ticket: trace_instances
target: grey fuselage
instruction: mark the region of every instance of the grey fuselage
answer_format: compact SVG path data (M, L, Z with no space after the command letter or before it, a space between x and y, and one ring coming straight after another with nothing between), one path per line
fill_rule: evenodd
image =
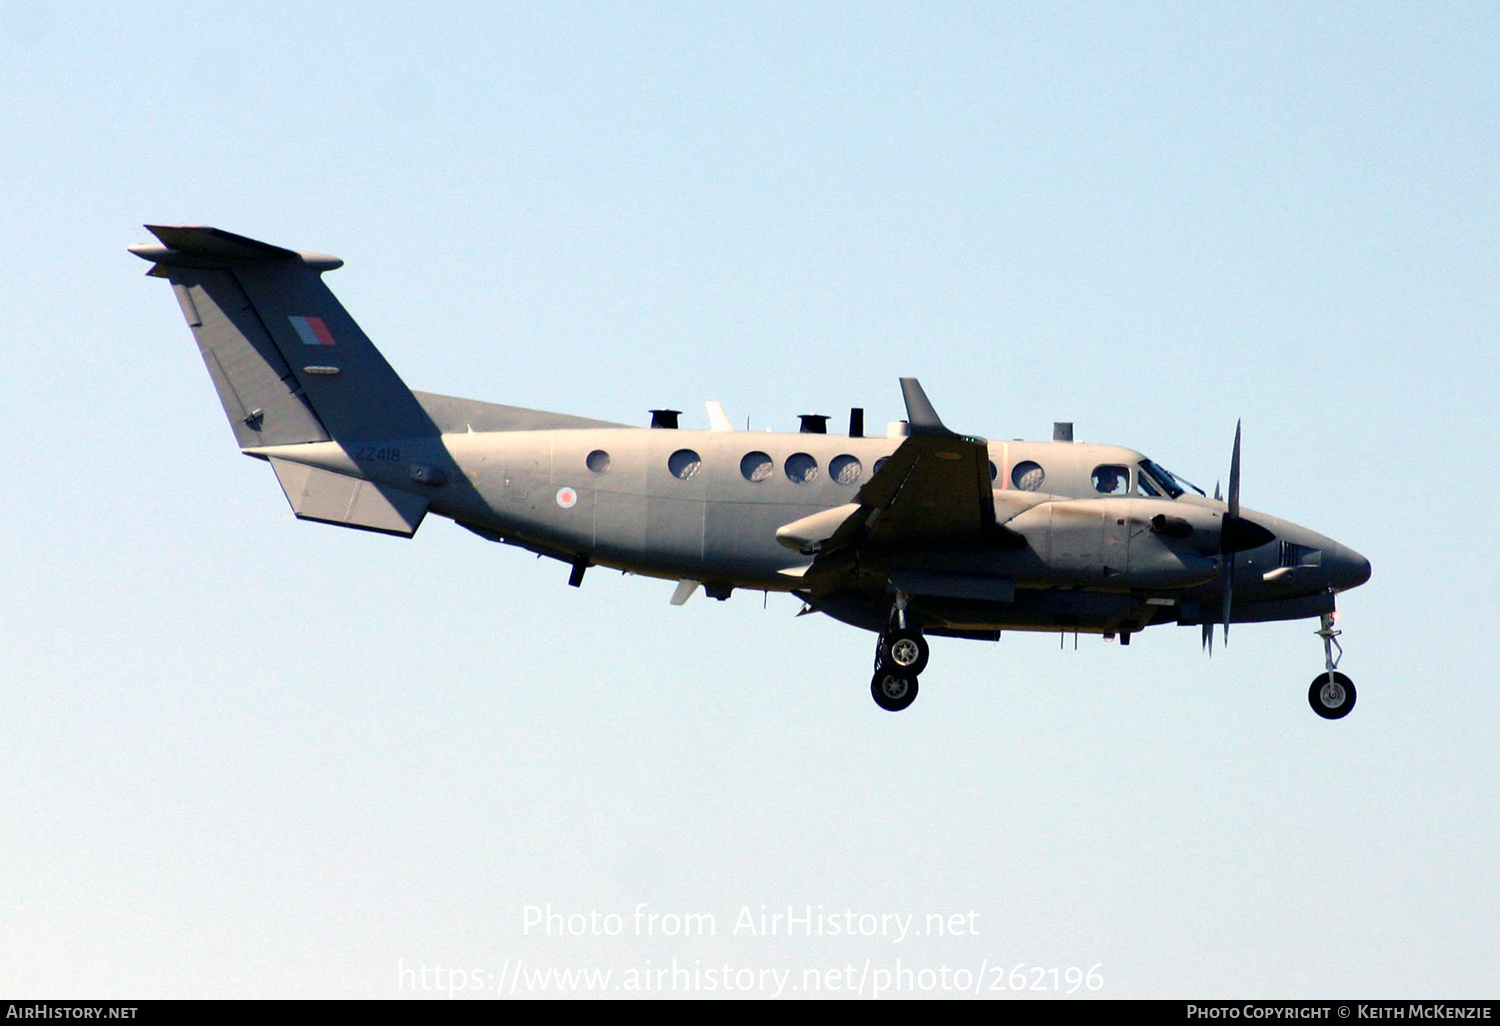
M946 428L915 378L901 379L908 424L883 437L735 431L710 407L711 431L647 428L411 391L321 279L338 258L284 248L207 226L152 226L155 242L131 247L175 293L240 450L269 462L298 518L410 538L430 511L483 535L566 561L575 585L592 564L679 581L677 602L700 584L711 597L726 598L735 588L794 592L813 609L864 627L994 639L1003 628L1128 633L1163 622L1207 624L1327 616L1337 592L1364 582L1371 570L1363 556L1297 524L1238 508L1238 434L1228 504L1192 493L1158 465L1127 448L1066 442L988 442Z
M1211 560L1173 557L1148 525L1156 515L1221 516L1225 504L1187 492L1174 499L1142 495L1140 452L1116 446L1059 442L989 442L998 521L1021 533L1025 546L998 543L875 554L843 588L813 595L796 572L812 563L812 554L789 550L776 536L782 526L850 504L879 461L891 455L904 437L632 428L572 418L419 394L425 408L451 405L438 437L375 440L358 444L322 442L254 448L245 451L421 493L431 510L483 535L577 564L603 566L655 577L703 582L717 598L736 588L802 592L814 607L848 622L879 631L887 618L889 573L909 570L948 582L914 606L917 617L932 633L991 638L1004 629L1128 632L1156 623L1198 624L1218 599L1218 570ZM1294 523L1247 510L1276 540L1236 556L1234 622L1311 617L1332 608L1332 593L1366 579L1369 564L1350 549ZM1101 465L1126 467L1131 476L1120 495L1099 495L1091 475ZM1010 485L1013 468L1028 460L1045 471L1044 492L1023 491ZM510 423L560 426L484 431L484 411L509 411ZM993 578L1014 587L993 596L951 582ZM414 468L437 469L436 484L416 485Z

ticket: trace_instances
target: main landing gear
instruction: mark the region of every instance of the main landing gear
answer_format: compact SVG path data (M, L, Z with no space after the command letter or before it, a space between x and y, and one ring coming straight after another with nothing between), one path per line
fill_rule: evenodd
M1351 678L1336 670L1343 653L1336 639L1341 632L1334 628L1335 619L1333 613L1326 613L1321 615L1320 630L1315 633L1323 639L1325 651L1325 671L1313 680L1309 688L1308 697L1312 710L1325 719L1341 719L1353 709L1356 702L1356 691Z
M875 673L871 685L872 698L880 708L893 712L904 710L914 702L918 693L918 676L927 665L930 654L929 645L919 630L909 627L906 621L907 595L898 592L892 606L890 622L877 641L875 660Z
M887 711L896 712L904 710L914 702L919 691L918 678L913 675L905 675L900 671L881 666L877 669L871 684L871 693L874 700L879 707Z

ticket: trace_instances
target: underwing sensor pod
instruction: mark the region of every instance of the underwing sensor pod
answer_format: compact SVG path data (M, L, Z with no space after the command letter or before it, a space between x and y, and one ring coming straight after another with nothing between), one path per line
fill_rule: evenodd
M827 415L804 415L799 432L736 432L720 404L708 403L710 431L682 430L675 410L657 409L649 428L409 390L325 285L321 274L343 265L336 257L285 249L213 228L147 226L159 242L131 247L175 292L242 452L269 463L298 518L410 538L432 512L488 538L564 561L574 587L597 565L678 582L671 601L679 605L700 589L720 600L737 588L792 593L811 610L877 633L872 695L881 709L902 710L914 701L934 636L997 640L1004 629L1099 634L1129 642L1135 633L1158 624L1197 626L1211 651L1215 625L1280 620L1318 617L1326 664L1308 689L1312 709L1329 720L1344 717L1355 705L1354 685L1338 668L1335 595L1369 580L1370 564L1361 554L1303 526L1240 506L1240 430L1236 427L1227 498L1211 497L1134 449L1072 441L1072 424L1058 424L1049 442L993 442L947 429L915 377L900 379L908 418L878 438L865 435L863 409L851 410L849 435L829 434Z

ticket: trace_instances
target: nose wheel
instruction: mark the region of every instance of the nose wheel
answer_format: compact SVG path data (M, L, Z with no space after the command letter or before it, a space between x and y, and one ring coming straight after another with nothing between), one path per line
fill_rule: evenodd
M1340 719L1348 715L1354 707L1357 695L1353 682L1348 676L1338 671L1337 667L1343 653L1336 639L1342 633L1334 627L1335 620L1332 612L1321 615L1320 628L1316 633L1323 639L1325 651L1325 671L1313 680L1309 688L1308 699L1313 711L1325 719Z
M1356 691L1352 682L1345 674L1335 671L1320 675L1311 682L1308 696L1311 707L1318 715L1326 719L1341 719L1353 709L1356 699Z

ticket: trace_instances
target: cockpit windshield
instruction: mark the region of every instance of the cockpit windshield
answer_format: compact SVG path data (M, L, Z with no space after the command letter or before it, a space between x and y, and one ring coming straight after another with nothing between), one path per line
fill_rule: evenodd
M1141 490L1149 495L1163 493L1175 500L1188 488L1206 497L1202 489L1183 478L1176 476L1150 459L1145 459L1139 462L1140 474L1138 478Z

